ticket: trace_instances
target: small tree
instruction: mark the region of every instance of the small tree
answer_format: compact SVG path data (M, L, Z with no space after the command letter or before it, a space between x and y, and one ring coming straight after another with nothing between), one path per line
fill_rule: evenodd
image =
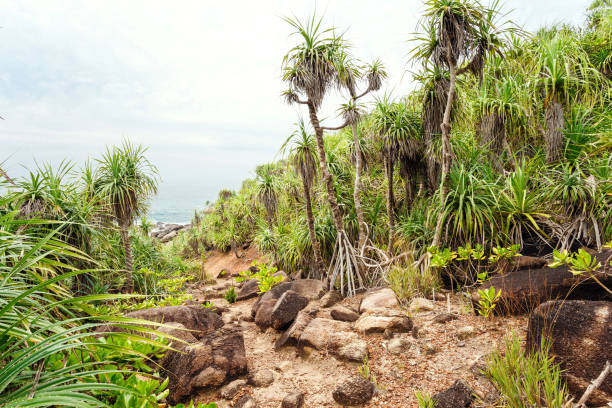
M145 156L146 148L134 145L128 141L124 141L121 147L108 148L102 158L98 162L100 167L96 184L96 189L107 205L109 210L118 226L124 248L125 256L126 280L123 288L123 292L131 292L133 288L133 271L131 249L129 238L129 229L136 218L144 214L146 209L146 201L149 197L157 192L158 178L158 172L156 168Z

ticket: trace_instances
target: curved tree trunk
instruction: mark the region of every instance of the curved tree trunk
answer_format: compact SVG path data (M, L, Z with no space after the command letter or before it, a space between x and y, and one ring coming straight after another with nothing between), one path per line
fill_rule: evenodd
M385 170L388 181L387 196L387 211L389 226L388 247L388 251L391 252L393 247L394 217L394 210L395 204L393 188L393 181L394 163L391 157L387 157L385 160Z
M120 234L122 242L124 247L125 261L126 279L122 290L124 293L128 293L132 292L134 288L133 281L133 269L132 262L131 245L129 239L129 234L128 227L121 225L120 228Z
M342 223L342 216L338 205L332 176L327 166L323 136L323 130L321 127L313 104L309 100L308 104L309 114L311 123L315 131L320 168L321 172L328 194L328 200L332 213L333 222L338 234L344 231Z
M352 127L353 140L355 152L355 169L354 192L353 196L359 231L358 240L359 249L361 250L365 244L367 239L367 232L366 225L360 199L361 195L361 179L362 157L361 149L359 143L356 124L353 122Z
M441 194L440 195L441 206L443 206L448 192L447 177L450 170L452 157L451 153L450 136L451 125L450 124L450 117L456 82L456 73L454 64L450 61L449 66L449 76L450 82L448 95L442 123L441 126L442 136L442 169L440 185ZM443 213L442 208L437 220L432 246L438 246L440 242L441 236Z
M564 119L563 108L559 100L558 96L554 95L546 106L545 111L546 127L545 136L545 141L546 159L548 163L554 163L560 159L563 147L563 133Z
M304 178L302 178L303 182L303 186L306 206L307 219L310 238L312 245L313 252L315 260L315 266L317 270L316 272L318 277L321 277L324 270L324 266L322 260L320 244L316 237L314 222L314 218L312 210L310 188L308 184Z

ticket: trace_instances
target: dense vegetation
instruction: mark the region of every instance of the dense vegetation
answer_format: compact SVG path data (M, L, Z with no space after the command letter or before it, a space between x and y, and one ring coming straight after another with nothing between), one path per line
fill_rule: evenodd
M303 271L305 276L322 278L349 295L364 287L388 283L402 299L430 292L446 280L462 286L478 283L481 259L494 263L514 254L564 254L581 246L599 247L612 240L612 87L612 10L608 1L595 1L589 9L586 27L555 26L528 34L504 19L497 2L488 8L469 0L428 0L424 17L410 49L417 89L409 95L390 95L382 91L387 74L381 61L364 64L352 55L348 40L315 17L305 21L287 19L297 41L282 63L285 101L308 110L308 120L299 117L282 145L283 159L257 167L255 179L245 180L239 192L224 190L208 209L194 215L193 226L167 246L149 237L151 226L146 220L146 201L157 191L157 170L146 158L144 149L127 142L80 168L68 162L56 168L41 166L22 179L13 180L1 171L0 217L0 407L73 406L157 407L167 394L167 381L158 375L153 359L167 347L156 330L141 328L146 335L115 333L100 338L90 334L102 324L141 325L140 321L117 317L127 310L185 302L183 283L198 276L207 249L232 250L238 258L244 244L252 244L276 266L260 265L262 271ZM556 366L550 364L544 348L536 356L523 357L516 341L508 344L507 357L544 372L543 386L553 388L548 397L560 403L564 398ZM338 109L340 126L319 122L319 106L333 90L348 99ZM509 379L511 363L496 355L487 375ZM372 104L362 104L364 95L376 95ZM232 303L237 296L232 288L225 296Z

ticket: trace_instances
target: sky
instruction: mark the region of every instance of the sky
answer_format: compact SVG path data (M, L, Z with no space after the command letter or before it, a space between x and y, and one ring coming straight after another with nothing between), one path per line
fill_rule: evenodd
M158 196L152 204L153 217L163 221L188 221L192 210L215 198L221 188L239 189L242 179L253 176L256 165L279 158L278 149L292 131L301 109L284 105L282 98L281 63L284 54L298 41L283 16L309 17L316 9L327 25L339 28L352 45L352 54L363 61L382 59L390 76L382 91L401 96L414 87L407 63L412 38L424 6L421 0L233 1L197 1L107 0L102 2L62 0L0 1L0 117L0 164L12 177L22 176L39 163L71 160L79 165L89 158L99 157L107 146L119 144L125 139L148 146L147 157L158 167L162 179ZM506 0L503 4L509 18L528 31L558 22L582 24L589 0ZM342 96L331 96L323 106L321 116L329 127L340 122L334 115Z

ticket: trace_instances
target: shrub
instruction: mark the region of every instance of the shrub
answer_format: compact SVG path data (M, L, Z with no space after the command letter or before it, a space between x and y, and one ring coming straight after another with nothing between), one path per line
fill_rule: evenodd
M237 294L234 287L231 287L227 289L224 294L224 298L231 304L235 303L237 298Z

